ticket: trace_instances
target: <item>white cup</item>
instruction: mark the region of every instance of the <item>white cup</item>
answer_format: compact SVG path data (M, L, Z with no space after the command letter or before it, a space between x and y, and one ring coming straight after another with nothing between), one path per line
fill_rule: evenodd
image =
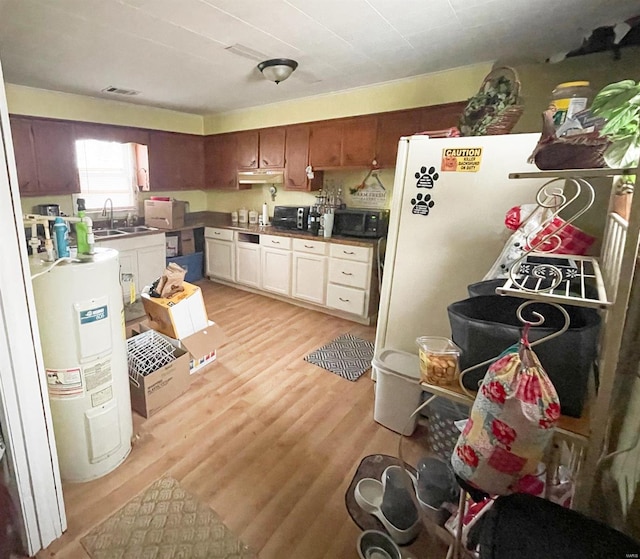
M325 213L323 216L323 229L325 238L330 238L332 233L333 226L334 220L334 213Z
M231 214L231 220L232 224L237 224L238 222L238 212L236 211L232 211Z

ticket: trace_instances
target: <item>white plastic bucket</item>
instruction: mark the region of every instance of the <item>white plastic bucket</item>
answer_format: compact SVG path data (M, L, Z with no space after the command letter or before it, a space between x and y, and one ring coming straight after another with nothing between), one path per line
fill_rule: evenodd
M372 365L376 378L376 384L374 410L374 420L384 426L396 432L406 435L411 435L414 431L417 419L417 415L410 419L411 415L421 402L422 390L420 383L420 364L418 356L397 350L383 348L378 357L373 358Z

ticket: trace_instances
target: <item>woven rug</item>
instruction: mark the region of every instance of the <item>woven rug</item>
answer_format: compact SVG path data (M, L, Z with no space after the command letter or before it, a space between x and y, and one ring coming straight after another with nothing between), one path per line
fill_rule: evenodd
M370 342L356 337L349 334L345 334L335 339L331 342L306 356L304 360L311 363L351 381L355 381L366 371L371 367L374 351L374 345Z
M184 490L174 478L166 477L157 481L82 539L81 543L92 559L253 559L257 558L222 522L214 511Z

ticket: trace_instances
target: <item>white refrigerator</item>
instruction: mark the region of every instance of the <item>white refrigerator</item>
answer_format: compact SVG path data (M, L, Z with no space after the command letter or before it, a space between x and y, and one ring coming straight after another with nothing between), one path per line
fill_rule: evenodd
M431 139L425 136L414 136L401 139L399 145L375 344L375 357L379 356L383 348L417 354L416 338L420 336L451 336L447 312L450 303L467 298L467 286L482 279L501 252L508 237L504 222L505 214L512 206L535 202L535 194L545 181L541 179L508 179L510 172L538 171L536 167L526 162L541 134L514 134L512 135Z

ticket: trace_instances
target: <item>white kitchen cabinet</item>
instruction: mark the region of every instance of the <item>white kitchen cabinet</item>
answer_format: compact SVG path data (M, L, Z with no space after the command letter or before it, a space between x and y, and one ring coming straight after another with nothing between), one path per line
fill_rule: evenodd
M260 235L261 255L262 289L286 296L291 296L291 269L292 267L291 238L268 235Z
M247 235L239 232L236 242L236 282L242 284L257 288L260 288L261 282L261 263L259 235Z
M330 244L330 252L326 303L327 307L364 317L368 316L368 312L371 296L373 249L368 247L340 244Z
M319 241L304 239L293 239L292 292L292 297L324 306L326 299L327 269L327 243Z
M143 288L151 284L161 276L166 266L165 233L155 233L137 236L125 236L115 239L98 240L97 247L118 249L121 274L121 285L125 304L130 302L131 285L128 278L132 278L136 296L140 294Z
M207 276L233 282L235 281L235 245L233 231L219 228L205 227L205 250L206 272Z

